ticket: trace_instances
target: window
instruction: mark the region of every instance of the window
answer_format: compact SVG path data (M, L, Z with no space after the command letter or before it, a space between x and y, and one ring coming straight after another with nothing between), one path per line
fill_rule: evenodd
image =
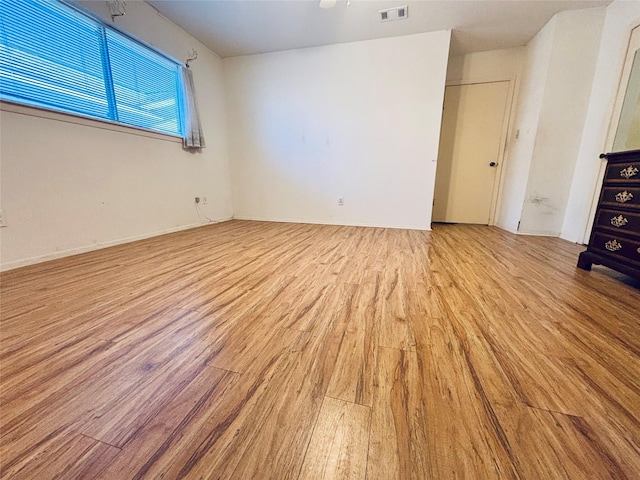
M0 99L112 121L174 135L182 135L183 125L181 114L182 90L180 64L85 13L57 0L0 0Z

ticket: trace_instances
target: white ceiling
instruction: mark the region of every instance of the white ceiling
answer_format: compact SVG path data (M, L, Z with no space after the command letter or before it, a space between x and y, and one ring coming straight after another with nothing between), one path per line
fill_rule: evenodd
M338 0L335 7L328 9L319 8L319 0L146 0L166 17L190 33L222 57L252 54L450 29L454 30L451 49L453 54L470 53L525 45L558 11L607 6L610 0L409 0L352 0L347 8L347 0ZM377 10L408 5L410 14L406 20L380 23Z

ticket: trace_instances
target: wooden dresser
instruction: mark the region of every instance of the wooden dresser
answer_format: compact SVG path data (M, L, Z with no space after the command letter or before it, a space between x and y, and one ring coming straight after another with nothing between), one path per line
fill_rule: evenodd
M587 250L580 254L577 266L588 271L593 264L600 264L640 279L640 150L602 154L600 158L606 158L608 162L591 234Z

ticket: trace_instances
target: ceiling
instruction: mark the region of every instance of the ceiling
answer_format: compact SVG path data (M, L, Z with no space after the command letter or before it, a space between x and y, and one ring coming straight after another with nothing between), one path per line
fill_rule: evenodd
M607 6L611 0L398 0L351 0L349 7L346 0L338 0L334 8L320 9L318 0L146 0L162 14L198 39L223 58L228 57L372 39L451 29L453 30L451 50L452 54L459 54L513 47L525 45L558 11ZM408 5L408 19L383 23L379 21L377 10Z

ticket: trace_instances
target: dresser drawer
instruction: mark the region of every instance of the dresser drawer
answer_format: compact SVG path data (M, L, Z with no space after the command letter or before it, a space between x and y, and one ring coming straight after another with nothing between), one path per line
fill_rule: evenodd
M605 229L626 234L640 237L640 211L636 212L620 210L608 209L603 208L598 210L595 220L594 228Z
M621 163L608 163L605 174L605 184L627 183L634 184L640 184L640 160L636 161Z
M599 155L608 162L588 248L579 255L577 267L590 271L593 264L603 265L640 279L640 149L622 152L616 152Z
M620 208L640 209L640 186L636 187L610 186L604 186L602 190L602 196L600 205L605 206L610 206Z
M636 265L640 266L640 241L629 239L626 237L615 235L604 232L596 231L590 243L589 248L612 257L617 258L621 261L631 262Z

